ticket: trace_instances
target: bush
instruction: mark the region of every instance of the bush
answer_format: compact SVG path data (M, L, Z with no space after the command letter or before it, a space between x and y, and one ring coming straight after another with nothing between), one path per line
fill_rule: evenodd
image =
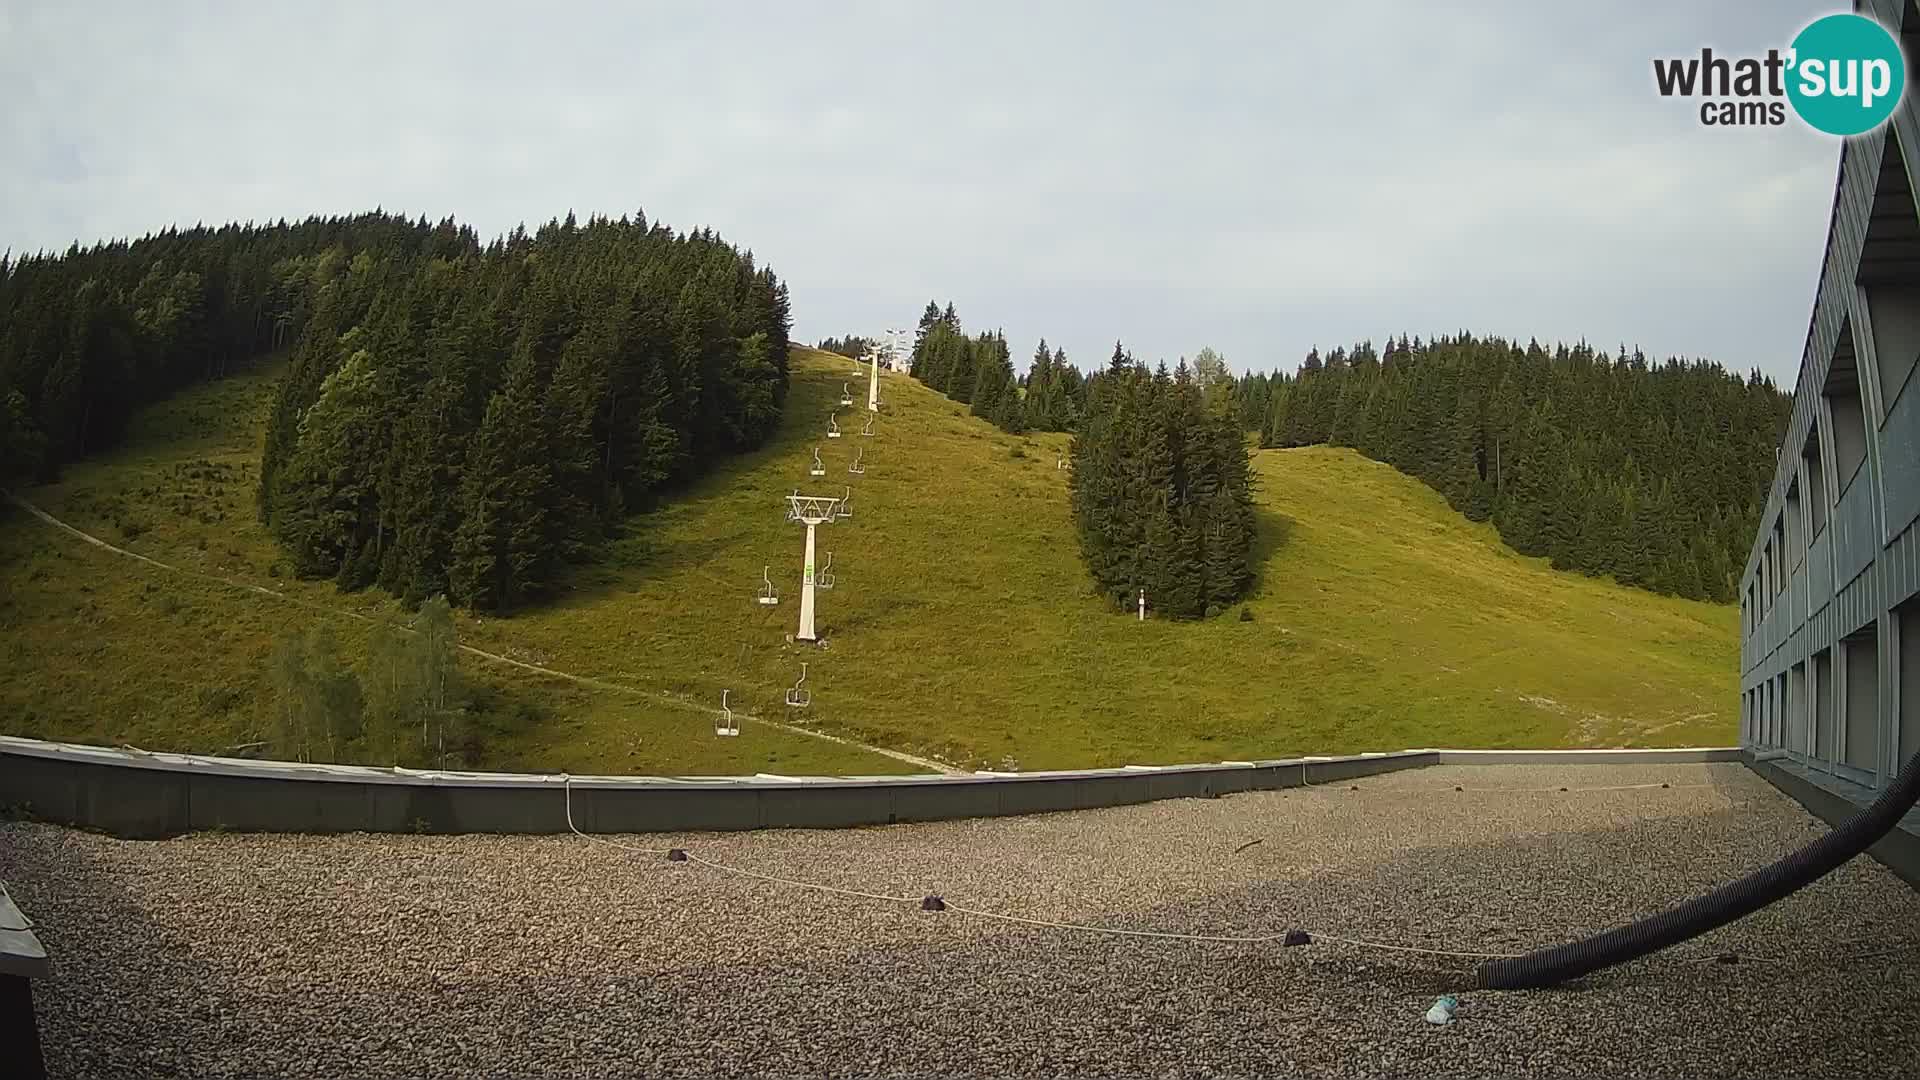
M1019 446L1015 446L1010 450L1009 457L1013 459L1023 459L1027 456L1023 448Z
M1249 607L1243 606L1240 612L1239 621L1244 622L1250 622L1254 621L1254 615Z

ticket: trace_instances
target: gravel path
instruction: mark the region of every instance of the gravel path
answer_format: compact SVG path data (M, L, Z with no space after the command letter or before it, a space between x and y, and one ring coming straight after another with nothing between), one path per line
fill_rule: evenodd
M1421 1020L1436 995L1464 987L1471 961L1319 941L1305 948L1097 936L794 888L575 838L217 835L132 843L44 825L0 825L0 875L38 926L56 969L39 993L49 1067L58 1075L893 1074L1425 1075L1903 1075L1920 1056L1920 896L1870 860L1857 860L1794 898L1671 953L1546 993L1461 992L1458 1021L1440 1029ZM1818 822L1739 765L1434 767L1321 788L1043 816L853 830L619 838L642 847L675 847L741 869L1033 917L1128 928L1236 935L1295 929L1418 947L1503 952L1550 944L1693 895L1817 835Z

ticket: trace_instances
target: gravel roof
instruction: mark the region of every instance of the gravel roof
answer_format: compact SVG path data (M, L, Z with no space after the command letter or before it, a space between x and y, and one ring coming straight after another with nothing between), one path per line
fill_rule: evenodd
M0 871L53 957L54 975L37 989L48 1066L56 1075L757 1074L1773 1075L1899 1075L1920 1057L1920 894L1863 858L1794 897L1703 939L1552 992L1468 991L1469 960L1318 941L1307 947L1098 936L795 888L568 837L202 835L138 843L37 824L0 825ZM1740 765L1429 767L1320 788L1049 815L864 829L620 838L753 871L1030 917L1140 929L1242 936L1305 930L1417 947L1505 953L1559 942L1686 898L1801 845L1825 827ZM1421 1018L1438 994L1459 991L1458 1020L1437 1028Z

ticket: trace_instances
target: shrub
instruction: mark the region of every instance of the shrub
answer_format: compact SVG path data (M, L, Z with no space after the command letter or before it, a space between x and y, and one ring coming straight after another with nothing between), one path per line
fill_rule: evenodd
M1254 621L1254 615L1249 607L1243 606L1239 615L1239 621L1244 622L1250 622Z

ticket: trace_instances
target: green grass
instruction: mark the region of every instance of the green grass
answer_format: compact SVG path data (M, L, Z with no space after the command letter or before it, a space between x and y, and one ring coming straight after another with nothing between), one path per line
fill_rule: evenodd
M597 563L575 569L553 604L506 619L461 617L461 638L482 648L643 691L641 697L594 691L463 660L492 691L491 765L578 771L891 772L902 764L756 725L734 741L713 738L708 719L668 700L716 704L724 686L740 711L783 717L782 695L808 661L815 707L786 717L863 741L971 765L1033 769L1431 746L1533 747L1726 743L1735 736L1735 609L1665 598L1555 571L1506 549L1490 526L1469 524L1422 484L1344 450L1259 451L1257 584L1246 608L1204 623L1138 622L1101 604L1079 562L1065 500L1064 435L1006 436L904 376L885 376L875 438L860 438L861 407L842 411L843 439L823 438L849 361L797 349L786 422L769 447L729 463L655 513L634 518ZM1 605L14 681L0 690L0 717L8 731L205 747L256 729L265 710L259 673L273 634L306 612L224 587L191 585L87 547L18 515L0 525L0 579L14 591ZM26 493L45 509L125 547L360 611L391 611L379 597L269 577L281 559L250 507L269 372L221 383L147 411L127 451L73 468L63 484ZM823 650L788 644L797 614L802 528L784 521L784 496L795 489L836 495L851 483L853 518L820 528L821 559L831 549L839 587L819 595ZM149 583L180 593L191 620L128 592ZM766 564L783 596L774 609L752 603ZM817 444L829 475L806 475ZM863 445L867 474L845 471Z

